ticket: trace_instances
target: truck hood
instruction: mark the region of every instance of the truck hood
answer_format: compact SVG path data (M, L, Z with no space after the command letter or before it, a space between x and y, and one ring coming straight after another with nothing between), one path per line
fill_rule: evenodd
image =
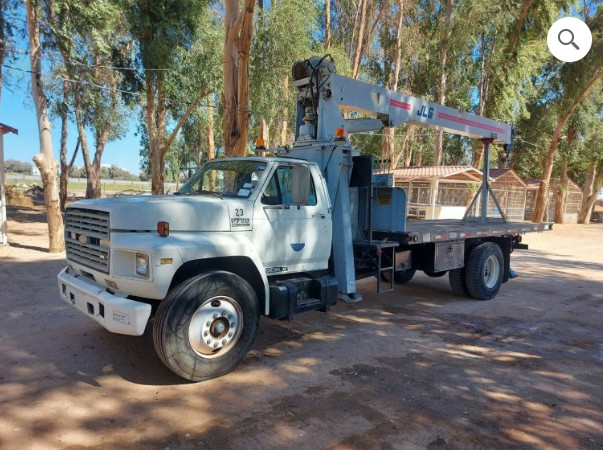
M125 196L88 200L83 200L73 203L68 207L104 211L110 213L110 228L114 231L118 230L129 231L156 231L158 221L169 221L171 231L230 231L230 218L228 201L214 197L202 196L171 196Z

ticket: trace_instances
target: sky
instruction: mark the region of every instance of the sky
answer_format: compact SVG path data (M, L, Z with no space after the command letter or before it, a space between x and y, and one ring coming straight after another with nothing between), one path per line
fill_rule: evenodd
M5 160L14 159L31 163L35 154L39 153L39 136L36 115L30 87L30 74L3 67L4 80L0 106L0 122L17 129L18 135L10 134L4 135L4 154ZM121 139L107 144L102 157L102 164L116 165L136 175L140 172L139 139L135 134L137 122L131 119L129 125L129 132ZM51 117L52 123L52 138L53 152L58 162L60 154L60 119ZM78 135L76 126L70 122L68 133L68 161L74 151ZM27 58L22 57L8 65L21 69L29 70L29 62ZM74 165L80 167L84 166L80 150ZM88 139L92 160L94 142L93 137L89 135Z

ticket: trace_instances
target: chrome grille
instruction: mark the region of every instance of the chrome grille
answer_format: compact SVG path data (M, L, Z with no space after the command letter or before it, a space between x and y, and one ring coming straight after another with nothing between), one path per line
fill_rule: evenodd
M81 264L85 266L108 274L110 267L110 247L109 243L110 237L109 213L100 211L74 208L68 208L66 214L65 238L67 259Z

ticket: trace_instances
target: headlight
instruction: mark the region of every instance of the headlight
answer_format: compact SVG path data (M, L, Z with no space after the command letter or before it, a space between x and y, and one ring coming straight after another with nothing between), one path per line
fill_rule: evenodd
M149 256L145 254L140 253L136 253L136 272L137 274L146 278L149 278Z

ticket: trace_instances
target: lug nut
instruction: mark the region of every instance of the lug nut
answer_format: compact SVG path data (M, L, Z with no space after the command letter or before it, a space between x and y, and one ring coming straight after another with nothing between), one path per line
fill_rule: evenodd
M207 327L210 327L211 325L211 321L208 321L206 324Z
M223 339L222 341L222 345L225 345L227 341L225 340L227 339Z
M232 338L233 334L231 331L229 334L228 332L228 337L231 338Z
M222 311L221 315L224 316L228 315L227 314L226 311Z
M215 319L217 319L219 317L218 314L214 314L213 317Z
M203 335L206 337L208 336L208 331L205 331Z
M209 345L211 344L211 339L209 339L205 342Z
M218 344L216 341L213 346L215 348L219 347L218 346Z

